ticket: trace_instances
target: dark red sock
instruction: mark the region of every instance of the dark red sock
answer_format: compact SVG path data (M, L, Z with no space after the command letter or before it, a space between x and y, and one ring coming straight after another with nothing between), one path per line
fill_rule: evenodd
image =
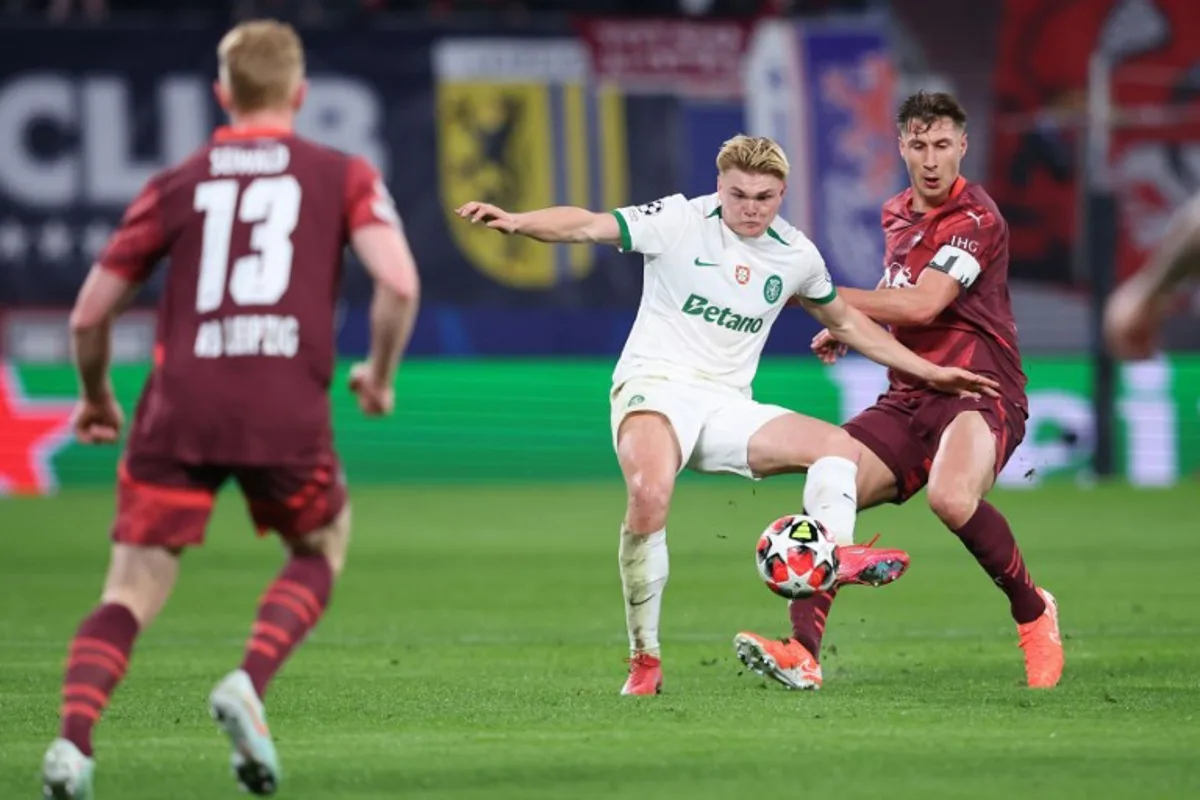
M89 757L93 753L91 734L113 692L126 673L129 657L139 631L139 622L125 605L110 603L97 607L80 625L70 646L62 695L60 737L68 740Z
M248 674L260 698L264 696L267 685L288 657L320 619L329 599L333 581L333 575L329 562L321 555L293 555L282 571L260 600L257 618L247 645L241 668Z
M809 652L816 659L820 660L820 648L829 611L838 590L836 587L826 592L819 592L807 598L789 601L789 615L791 620L793 635Z
M1045 602L1037 592L1010 527L1002 514L985 501L980 501L976 511L966 523L954 532L1010 601L1012 618L1019 624L1033 622L1045 612Z

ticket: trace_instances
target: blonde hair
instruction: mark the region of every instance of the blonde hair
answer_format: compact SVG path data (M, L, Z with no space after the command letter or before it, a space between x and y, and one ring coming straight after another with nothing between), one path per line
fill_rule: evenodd
M239 111L248 112L289 106L295 90L303 78L305 69L303 47L299 37L292 26L272 20L242 22L228 32L218 45L219 75L221 81L231 93L234 107Z
M749 136L740 134L724 142L716 158L716 165L719 172L736 169L749 174L769 174L786 181L789 171L789 164L786 156L779 144L769 138Z

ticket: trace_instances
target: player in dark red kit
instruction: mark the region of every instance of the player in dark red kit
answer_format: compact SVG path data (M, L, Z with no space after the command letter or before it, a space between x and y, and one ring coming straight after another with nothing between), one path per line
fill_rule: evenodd
M135 640L156 616L172 591L183 549L202 544L216 491L231 478L239 483L256 529L277 531L289 553L286 565L262 597L242 665L218 683L210 698L211 713L233 743L233 765L239 782L253 794L272 794L282 777L261 701L271 678L320 619L344 563L351 526L344 481L333 447L328 392L334 365L334 313L345 245L351 245L375 280L369 357L352 370L350 383L365 414L390 413L394 372L410 335L417 309L418 275L392 202L377 172L366 162L297 138L291 129L306 92L302 44L289 25L253 21L234 28L219 44L219 77L214 92L231 121L191 158L153 177L135 200L83 286L70 319L82 393L75 420L76 435L84 443L115 443L124 421L108 380L111 322L165 257L171 264L159 306L154 365L139 402L119 472L112 555L100 605L81 623L71 644L63 690L60 733L43 762L44 796L75 799L92 797L92 729L125 672Z
M838 289L848 302L877 321L890 326L897 339L932 362L965 368L1000 382L1001 397L960 398L930 393L902 373L889 372L889 389L877 402L843 426L861 446L857 487L859 508L905 502L925 486L931 510L954 532L1007 597L1025 657L1027 684L1038 689L1057 685L1064 665L1055 598L1034 584L1006 519L984 498L1023 437L1029 408L1008 287L1008 226L984 189L960 176L960 165L967 148L966 113L950 94L921 92L904 101L899 110L900 147L912 185L884 204L882 217L886 248L883 279L875 290ZM789 603L793 637L782 640L742 632L734 639L738 655L747 666L792 688L820 687L819 647L836 590ZM824 330L813 341L813 350L829 364L846 350Z

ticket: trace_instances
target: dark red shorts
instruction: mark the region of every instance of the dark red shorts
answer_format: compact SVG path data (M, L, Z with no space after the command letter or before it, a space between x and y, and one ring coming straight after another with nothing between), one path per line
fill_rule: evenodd
M959 414L968 411L979 411L996 437L996 455L995 474L999 474L1025 435L1025 413L1004 398L969 399L937 394L903 394L887 392L875 404L845 423L842 427L869 449L895 474L898 495L894 503L902 503L921 490L928 482L931 466L944 431Z
M285 538L300 537L332 522L346 505L346 487L336 455L328 453L303 466L258 467L186 464L166 457L127 452L119 464L117 515L112 530L112 541L127 544L176 548L202 545L217 490L230 478L237 481L246 500L251 518L260 535L273 530Z

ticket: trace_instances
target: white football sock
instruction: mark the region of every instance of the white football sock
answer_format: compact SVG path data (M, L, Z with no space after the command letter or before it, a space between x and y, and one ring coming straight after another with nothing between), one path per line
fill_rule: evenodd
M619 563L624 595L627 626L632 656L643 652L659 658L660 650L658 631L662 598L669 572L668 554L665 528L648 535L633 535L622 526L619 549Z
M857 464L846 458L829 456L818 459L808 470L804 492L803 501L806 513L821 522L833 536L838 545L853 544L857 507L856 482Z

